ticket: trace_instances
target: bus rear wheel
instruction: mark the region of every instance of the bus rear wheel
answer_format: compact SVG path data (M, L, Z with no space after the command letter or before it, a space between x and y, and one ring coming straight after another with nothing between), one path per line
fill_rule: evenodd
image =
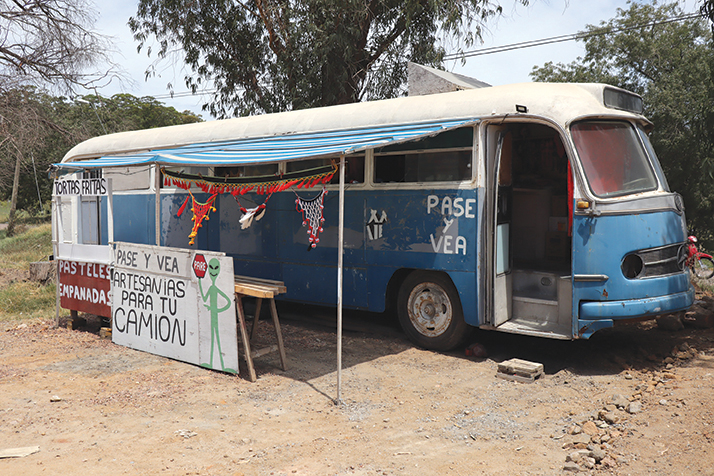
M408 275L400 288L398 298L398 315L401 327L412 342L421 347L439 351L451 350L463 342L469 335L471 328L464 321L463 312L457 290L449 278L442 274L416 271Z

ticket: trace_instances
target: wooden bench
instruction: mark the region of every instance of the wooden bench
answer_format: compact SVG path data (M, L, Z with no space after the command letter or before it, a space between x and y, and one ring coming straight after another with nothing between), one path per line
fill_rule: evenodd
M250 277L242 276L235 276L234 282L235 286L235 301L244 353L244 357L248 367L248 371L251 382L255 382L257 378L253 363L253 359L275 351L279 352L282 369L287 371L287 360L284 348L281 330L274 298L278 294L285 293L287 290L283 282ZM251 349L251 341L255 334L259 319L263 299L269 299L272 318L278 344L260 349ZM255 314L250 335L248 333L242 301L242 297L253 297L257 299Z

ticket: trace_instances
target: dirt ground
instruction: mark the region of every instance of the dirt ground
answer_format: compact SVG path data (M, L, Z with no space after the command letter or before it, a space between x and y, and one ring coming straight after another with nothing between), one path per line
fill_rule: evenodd
M258 382L250 383L242 366L242 376L231 376L115 345L98 335L99 321L89 316L85 327L72 331L41 320L0 324L0 450L39 446L38 452L24 457L0 459L0 475L116 475L120 474L205 475L551 475L577 471L621 475L689 475L714 473L714 400L714 330L689 328L665 332L652 321L599 332L588 341L558 341L481 331L472 336L488 350L488 358L466 357L463 349L446 354L417 349L406 340L390 317L356 314L346 316L342 382L342 403L336 406L336 334L328 322L334 311L281 305L280 310L290 369L280 371L277 353L257 359ZM531 384L496 378L498 363L515 357L545 364L545 374ZM270 341L272 326L261 323L259 339Z

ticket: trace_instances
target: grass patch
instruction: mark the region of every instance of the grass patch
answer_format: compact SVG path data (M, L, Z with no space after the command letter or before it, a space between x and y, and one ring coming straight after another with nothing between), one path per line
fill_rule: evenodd
M9 238L5 237L4 232L0 238L0 268L28 269L31 262L46 260L48 256L52 254L51 231L51 224L45 224L39 226L27 228L21 233Z
M55 315L56 288L54 284L44 286L38 283L30 282L15 282L4 288L0 288L0 322L6 321L37 318L49 319L53 319Z
M0 288L0 322L4 321L21 320L37 318L50 319L55 316L56 284L44 285L35 282L11 281L6 285ZM11 270L28 270L31 262L45 260L52 253L51 234L51 224L32 227L22 226L18 228L19 233L13 237L7 238L4 231L0 232L0 269Z
M8 221L10 208L10 201L0 201L0 223L5 223Z

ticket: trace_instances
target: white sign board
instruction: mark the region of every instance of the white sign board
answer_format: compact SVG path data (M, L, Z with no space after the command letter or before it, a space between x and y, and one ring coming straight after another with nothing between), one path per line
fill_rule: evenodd
M55 180L53 185L54 195L59 196L107 196L109 192L108 191L107 178L94 178L90 179L73 179Z
M217 370L233 373L239 372L234 286L233 260L222 253L123 243L115 243L112 282L112 341L117 344Z

